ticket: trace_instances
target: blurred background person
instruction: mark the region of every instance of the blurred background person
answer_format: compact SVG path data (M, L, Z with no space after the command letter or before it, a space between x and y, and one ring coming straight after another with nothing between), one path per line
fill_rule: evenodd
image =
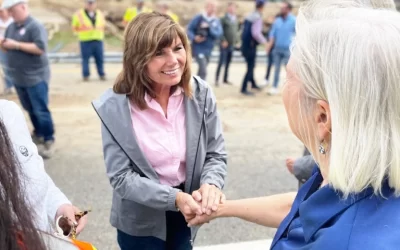
M197 15L192 19L188 25L187 30L188 37L192 44L192 54L196 61L198 65L198 75L201 79L206 80L207 74L207 68L210 58L212 52L216 42L218 41L223 34L221 23L219 19L216 15L217 6L217 2L214 0L207 0L205 6L205 12Z
M267 67L265 81L265 86L267 86L270 84L269 79L271 74L271 70L273 65L273 56L272 52L274 48L274 44L272 44L272 46L266 51L267 55ZM272 29L272 26L276 18L280 16L280 14L279 13L276 17L272 16L270 16L267 20L267 25L266 29L265 36L268 42L270 41L269 37Z
M177 15L170 10L169 2L165 1L161 1L157 2L157 11L163 14L169 15L172 19L173 20L177 23L179 23L179 19L178 15Z
M275 70L273 86L268 91L268 95L275 95L279 93L278 88L280 77L281 67L282 63L286 68L290 55L290 46L292 42L292 39L295 34L296 17L291 13L293 7L291 3L287 2L283 2L280 15L276 18L273 24L269 37L268 47L267 51L272 51L274 66Z
M78 36L80 43L80 48L82 63L82 74L84 82L89 80L90 72L89 62L91 57L94 56L98 74L101 80L106 81L104 69L104 48L105 26L106 21L104 15L101 10L97 9L96 0L85 0L85 7L77 11L72 18L72 26L73 30Z
M247 67L247 70L244 77L241 89L241 94L250 96L255 94L247 90L247 86L250 81L252 89L258 90L262 89L256 84L254 77L254 72L256 64L257 48L258 44L263 44L267 49L267 41L263 34L263 12L266 1L264 0L256 0L255 6L255 10L246 17L243 25L243 29L241 39L241 50L242 54L245 59Z
M49 107L49 96L50 64L46 53L48 46L48 38L45 26L30 15L27 0L5 0L1 7L9 10L10 14L15 21L6 28L5 37L0 46L6 51L8 64L8 72L12 82L14 85L20 101L25 110L28 112L34 129L32 135L34 142L38 144L39 152L43 158L49 158L53 155L55 147L54 127L53 120Z
M239 22L238 18L236 14L237 5L233 2L229 2L227 6L227 10L225 15L221 19L221 23L223 31L222 36L220 40L220 44L219 48L220 54L219 60L216 73L216 78L215 83L217 87L219 84L219 77L222 65L225 65L225 69L223 79L223 84L232 84L228 79L229 67L232 59L232 55L236 45L238 44L240 36L239 29Z
M13 85L8 72L8 67L7 56L3 50L0 50L0 61L3 73L4 79L4 95L8 95L13 93L12 92ZM0 8L0 40L4 39L6 29L13 21L12 17L10 16L8 11L4 8Z
M123 17L123 21L122 22L124 27L126 27L128 23L141 13L147 13L152 12L152 9L145 6L145 0L135 0L136 2L136 6L127 8Z

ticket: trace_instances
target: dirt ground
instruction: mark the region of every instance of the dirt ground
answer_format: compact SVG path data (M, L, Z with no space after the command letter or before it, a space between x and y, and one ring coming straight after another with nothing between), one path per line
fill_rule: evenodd
M58 64L52 66L52 78L50 86L50 106L55 122L57 151L53 158L45 162L46 169L55 182L74 204L83 209L92 208L88 225L80 238L94 243L100 249L117 249L116 230L109 225L109 217L111 202L111 188L107 179L103 160L99 120L91 106L90 102L111 86L121 67L119 64L108 64L106 68L109 80L105 82L98 81L92 64L92 81L88 83L81 82L80 65L71 64L65 65ZM289 156L299 156L302 152L302 145L290 132L280 96L273 97L267 96L265 89L252 98L239 95L239 88L245 69L245 64L232 64L230 78L234 85L214 88L218 102L218 107L224 127L224 132L228 154L228 176L225 191L228 199L236 199L261 196L296 190L296 181L287 172L283 161ZM196 246L271 238L275 231L257 226L234 219L221 219L202 227L197 237ZM265 72L265 64L259 63L256 74L261 84ZM209 83L214 78L215 64L210 64ZM15 95L7 98L18 102ZM196 64L192 66L196 73Z

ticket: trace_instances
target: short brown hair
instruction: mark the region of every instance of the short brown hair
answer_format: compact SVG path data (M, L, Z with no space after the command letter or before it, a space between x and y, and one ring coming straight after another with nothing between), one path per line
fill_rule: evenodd
M172 45L173 41L178 37L182 40L182 44L186 51L186 64L182 76L181 82L171 89L172 94L178 85L182 87L186 96L191 97L192 92L190 84L191 80L191 48L186 34L182 27L176 23L167 15L162 14L158 12L142 13L130 22L126 28L124 36L123 69L118 76L113 88L114 92L120 94L127 94L131 101L141 109L147 108L145 97L145 92L154 98L156 94L152 88L152 82L147 73L146 66L157 51Z

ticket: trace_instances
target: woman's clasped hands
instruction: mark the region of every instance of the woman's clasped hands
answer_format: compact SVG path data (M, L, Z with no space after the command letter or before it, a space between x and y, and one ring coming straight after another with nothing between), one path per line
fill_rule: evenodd
M186 222L188 222L188 226L193 226L202 224L207 223L212 220L218 210L220 204L222 204L225 202L226 198L220 189L214 185L207 184L203 184L200 188L192 193L192 195L182 192L178 192L176 200L176 204L181 213L184 215Z

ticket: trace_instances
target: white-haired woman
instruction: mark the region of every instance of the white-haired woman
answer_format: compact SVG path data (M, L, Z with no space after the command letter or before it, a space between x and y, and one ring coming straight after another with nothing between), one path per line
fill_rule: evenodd
M400 90L400 14L393 10L385 9L376 10L372 8L394 6L388 1L381 1L382 5L378 6L374 0L373 6L357 1L316 1L310 0L299 12L296 37L287 71L287 81L283 95L283 99L292 131L308 148L319 165L310 180L301 188L293 201L294 194L287 194L260 198L225 202L211 218L233 216L271 227L279 227L271 247L274 250L304 249L327 250L365 250L400 249ZM205 216L198 216L190 224L202 223L210 219Z

